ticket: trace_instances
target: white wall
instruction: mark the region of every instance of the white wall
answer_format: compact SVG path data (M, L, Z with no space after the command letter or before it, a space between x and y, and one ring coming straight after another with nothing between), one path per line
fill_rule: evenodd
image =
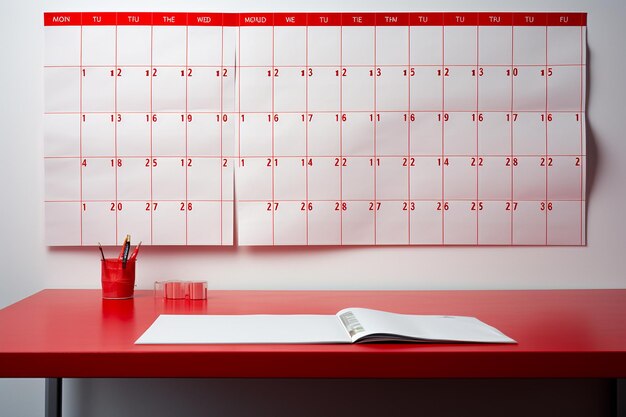
M273 0L257 1L182 1L78 0L26 2L3 0L0 4L0 171L1 202L0 207L0 308L43 288L99 288L99 266L97 250L90 248L46 248L43 243L43 152L42 129L43 99L43 11L169 11L308 10L376 10L383 6L395 10L491 10L588 11L588 182L587 229L588 243L587 247L461 248L397 247L377 248L144 248L138 270L139 288L150 288L155 279L204 279L212 289L381 289L626 288L626 222L622 216L626 202L624 183L626 176L626 141L623 136L626 80L622 75L626 61L622 44L626 36L626 3L618 0L532 0L508 3L500 0L448 1L444 2L397 0L393 2L362 0L293 2ZM42 414L43 383L39 380L0 381L0 415L25 416ZM87 405L76 403L82 384L72 382L67 393L73 412L88 416ZM224 390L226 397L237 392L237 384L230 383ZM104 383L104 392L115 392Z

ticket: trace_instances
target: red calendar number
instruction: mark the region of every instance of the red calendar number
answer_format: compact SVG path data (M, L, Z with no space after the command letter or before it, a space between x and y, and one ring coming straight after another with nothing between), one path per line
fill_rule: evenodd
M553 161L552 157L546 157L548 158L542 157L540 159L540 166L553 166Z
M145 167L156 167L157 165L157 160L158 159L154 158L151 160L150 158L146 158L145 161Z
M301 73L301 76L306 76L304 75L312 76L313 74L313 70L312 68L308 68L308 70L302 69L300 73Z
M112 202L110 204L110 211L122 211L123 207L123 204L120 202L116 203Z
M441 210L447 211L449 208L449 203L447 202L437 202L437 204L436 209L439 211L443 211Z
M307 202L309 203L302 202L301 205L301 211L312 211L313 209L313 203L311 202Z
M151 72L148 68L145 72L145 75L150 77L151 73L153 77L156 77L157 75L157 68L152 68L152 70Z
M275 203L268 202L267 205L266 211L277 211L279 207L279 203L277 202L273 202Z
M449 75L449 68L445 67L445 68L437 70L437 75L440 76L443 74L443 76L448 77Z
M220 75L224 77L227 77L228 75L228 69L224 67L220 73L220 70L216 70L216 76L219 77Z
M403 75L406 76L408 75L412 77L415 76L415 67L414 69L413 67L408 70L403 70Z
M313 166L313 162L312 158L310 158L307 160L303 158L301 160L302 167L306 166L304 165Z
M404 156L402 166L405 167L409 166L414 167L415 165L415 158L413 157L409 158L405 157Z
M111 163L111 167L115 167L117 164L117 167L122 167L123 164L122 159L117 158L119 159L115 160L117 159L111 159L110 162Z
M380 210L381 204L381 202L370 202L369 205L369 211L376 211Z
M271 76L278 77L279 75L279 69L277 68L272 69L274 70L268 69L267 74L268 77L273 77Z
M483 202L472 202L470 210L473 211L482 211L483 209Z
M540 70L541 76L545 76L547 75L548 77L552 76L553 72L553 71L552 67L548 67L547 69L542 69Z
M474 76L478 75L479 77L484 75L484 69L481 67L477 69L479 70L473 69L472 70L472 76Z
M516 157L510 158L512 157L507 157L505 161L505 166L517 166L518 164L518 158Z
M187 71L183 70L180 71L182 77L184 77L186 75L190 77L192 76L192 68L187 68Z
M479 158L473 157L471 159L471 164L469 164L473 167L478 166L483 166L483 157L477 157Z
M120 68L115 69L111 69L110 72L110 76L112 76L112 77L117 75L118 76L122 76L122 69Z
M347 209L347 203L345 202L336 202L335 207L335 211L346 211Z
M156 211L158 206L158 202L152 202L154 203L146 202L145 212L146 211Z
M449 164L449 159L447 158L437 158L437 160L438 166L442 166L442 164L448 166Z
M512 69L508 69L506 70L506 74L507 76L511 76L511 75L515 77L518 75L518 68L514 68Z
M186 202L188 203L182 202L180 204L180 211L186 211L184 210L191 211L193 210L193 206L192 202Z
M514 211L517 209L518 203L516 202L506 202L505 209L507 211Z
M540 210L543 211L551 211L553 207L553 206L552 202L541 202L540 205Z
M343 157L345 158L335 158L335 166L343 166L343 167L347 166L347 158Z
M336 76L347 76L347 70L346 68L342 68L340 71L339 69L335 71Z
M187 158L186 163L184 158L180 158L181 164L182 167L188 166L186 167L191 167L192 165L192 158Z
M403 211L414 211L415 209L415 202L403 202Z

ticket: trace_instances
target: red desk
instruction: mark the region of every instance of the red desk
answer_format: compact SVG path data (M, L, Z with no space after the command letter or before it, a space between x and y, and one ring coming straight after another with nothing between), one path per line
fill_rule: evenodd
M0 377L215 377L380 378L510 378L531 377L626 378L626 290L491 291L210 291L208 301L171 301L154 298L152 291L138 291L133 300L115 301L102 300L100 290L44 290L0 311ZM438 344L297 345L133 345L135 341L160 314L247 314L264 313L287 314L333 314L347 306L374 308L402 313L466 315L474 316L497 328L518 341L518 345Z

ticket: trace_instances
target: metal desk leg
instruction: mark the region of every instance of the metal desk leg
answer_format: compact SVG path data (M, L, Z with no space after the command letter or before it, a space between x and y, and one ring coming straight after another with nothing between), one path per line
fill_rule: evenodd
M62 378L45 378L45 417L62 417Z

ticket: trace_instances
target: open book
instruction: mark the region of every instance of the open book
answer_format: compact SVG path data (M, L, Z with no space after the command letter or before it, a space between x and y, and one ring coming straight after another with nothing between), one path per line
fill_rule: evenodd
M273 343L277 344L312 343L401 342L464 342L487 343L517 343L501 332L473 317L399 314L363 308L346 308L333 315L160 315L135 343L140 344L240 344Z

